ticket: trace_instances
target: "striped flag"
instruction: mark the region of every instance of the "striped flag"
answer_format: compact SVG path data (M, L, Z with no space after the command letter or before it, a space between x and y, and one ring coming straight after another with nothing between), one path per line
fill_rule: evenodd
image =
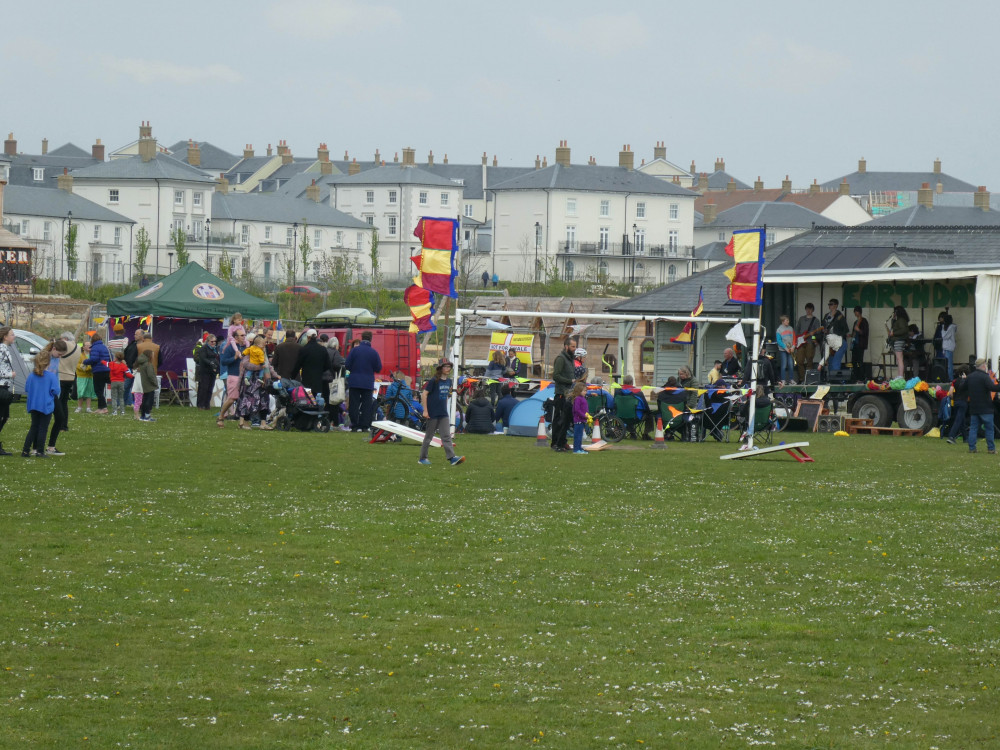
M678 336L670 339L671 343L676 343L689 345L693 344L696 327L693 322L688 321ZM691 313L692 318L698 316L704 311L703 289L699 289L698 301L694 309Z
M414 281L415 285L436 293L453 298L457 297L455 282L457 275L456 258L458 247L458 220L422 217L418 223L413 235L421 240L422 249L420 254L410 258L418 268L418 274Z
M762 271L764 262L765 228L733 231L733 236L726 248L726 253L734 258L734 266L724 272L730 281L727 290L729 301L745 304L758 305L762 304Z
M436 330L436 326L433 321L433 317L435 310L434 293L415 285L411 285L404 292L404 302L410 308L412 319L409 328L409 332L419 332L424 333Z

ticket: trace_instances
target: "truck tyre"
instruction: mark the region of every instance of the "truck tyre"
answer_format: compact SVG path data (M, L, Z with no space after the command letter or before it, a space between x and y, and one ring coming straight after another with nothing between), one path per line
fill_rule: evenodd
M892 418L889 403L885 397L870 395L865 395L860 397L855 401L852 413L853 418L871 419L874 427L886 427L890 425Z
M900 427L908 429L919 429L925 434L931 429L934 424L934 413L930 402L926 399L918 397L916 400L916 409L907 411L902 403L899 405L896 416L896 420Z

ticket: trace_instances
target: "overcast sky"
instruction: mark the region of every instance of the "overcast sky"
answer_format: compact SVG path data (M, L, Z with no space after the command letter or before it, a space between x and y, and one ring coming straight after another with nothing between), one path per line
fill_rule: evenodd
M750 184L759 174L771 188L788 173L797 188L849 174L863 155L871 170L927 171L938 156L946 173L999 192L995 53L1000 7L998 3L888 2L599 2L551 0L481 2L324 0L180 0L167 4L38 0L5 4L0 46L5 82L0 130L15 133L21 152L38 153L43 136L55 147L69 140L86 149L99 136L111 149L137 138L139 121L149 120L161 145L189 138L205 140L237 154L250 142L259 153L284 138L295 155L309 156L323 140L333 155L371 159L377 147L385 158L410 145L424 162L429 151L454 163L477 163L484 151L504 165L531 166L537 153L552 161L559 140L568 140L574 163L617 164L619 149L628 142L637 159L651 159L655 141L665 141L669 161L711 172L716 157L725 158L727 171Z

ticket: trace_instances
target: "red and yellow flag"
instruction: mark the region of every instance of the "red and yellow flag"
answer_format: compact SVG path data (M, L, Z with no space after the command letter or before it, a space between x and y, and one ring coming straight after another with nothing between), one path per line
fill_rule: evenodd
M765 228L733 231L733 236L726 248L726 253L734 258L734 266L724 272L730 281L727 290L729 301L745 304L758 305L762 304L762 271L764 262Z

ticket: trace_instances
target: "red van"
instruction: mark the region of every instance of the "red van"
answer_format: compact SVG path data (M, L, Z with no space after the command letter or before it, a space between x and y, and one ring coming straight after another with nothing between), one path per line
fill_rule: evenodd
M384 324L352 324L337 325L328 323L307 321L305 328L315 328L318 333L336 337L340 344L340 352L346 358L349 353L350 342L361 337L362 332L369 330L372 334L372 346L379 354L382 364L382 369L376 377L386 382L390 382L392 372L399 369L408 377L411 386L419 385L420 353L416 334L409 332L407 323L396 326Z

